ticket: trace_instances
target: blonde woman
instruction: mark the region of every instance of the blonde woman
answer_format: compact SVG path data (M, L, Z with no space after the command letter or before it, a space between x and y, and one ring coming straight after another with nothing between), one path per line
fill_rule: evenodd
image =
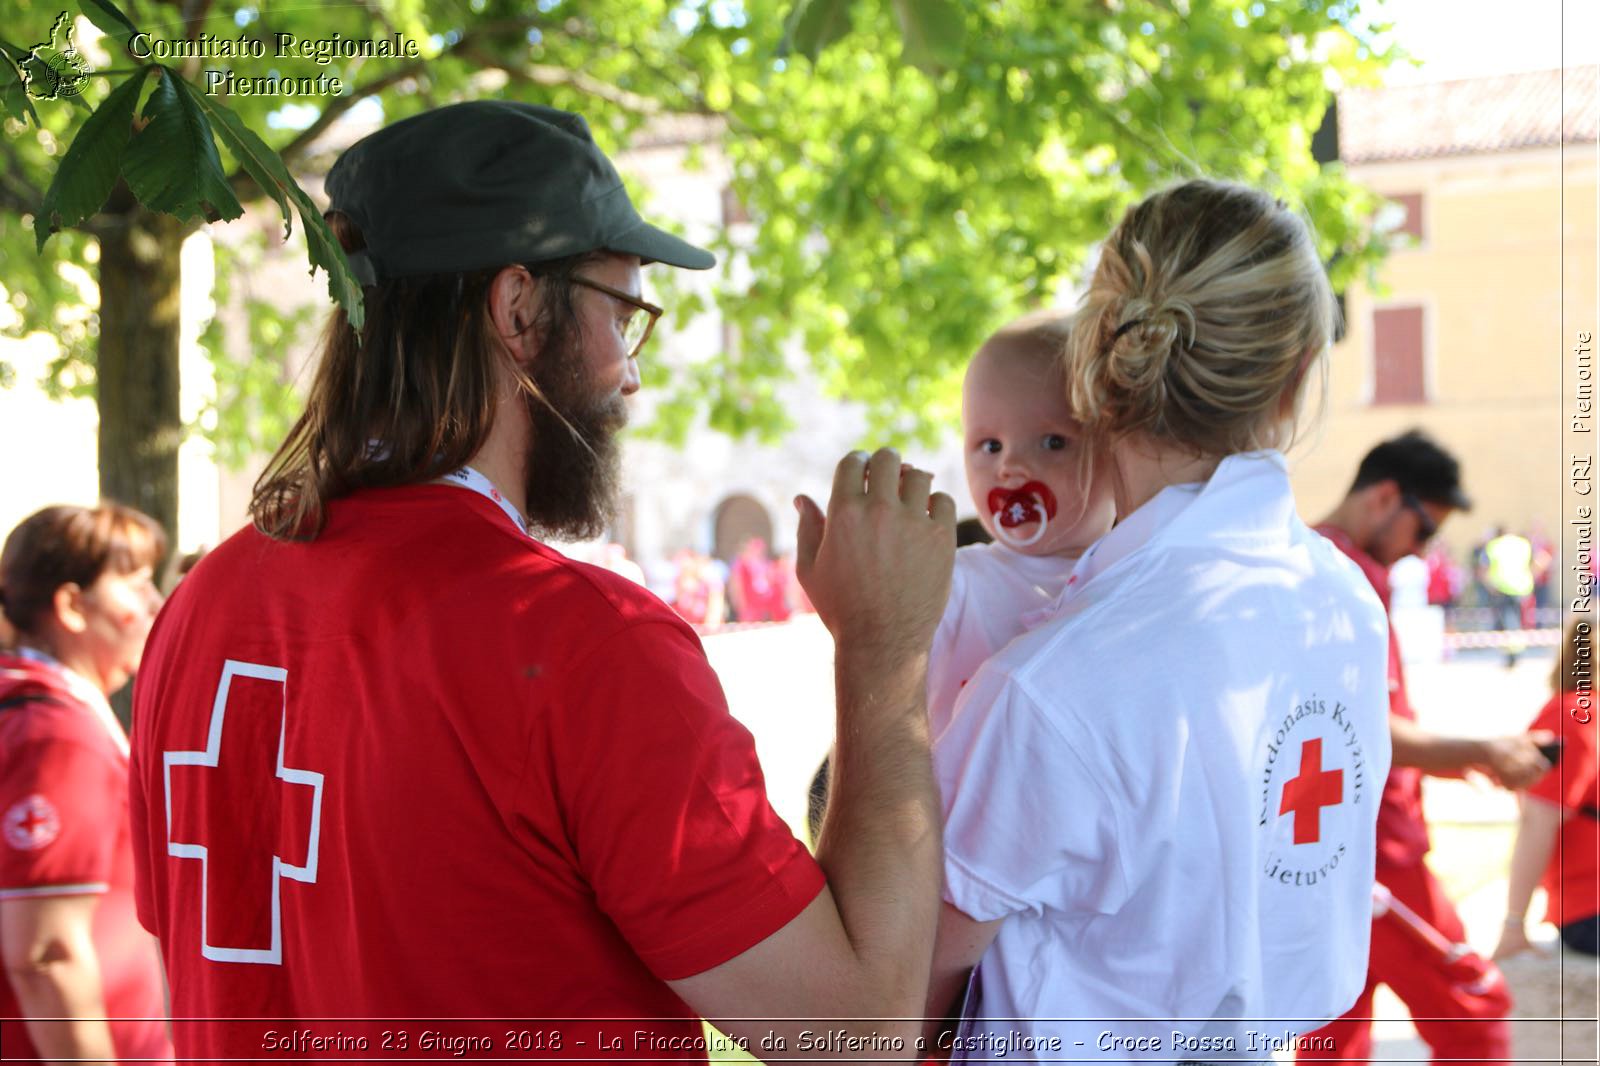
M1272 198L1240 185L1194 180L1156 194L1130 210L1106 241L1065 356L1071 404L1091 446L1084 462L1108 465L1120 523L1087 553L1047 617L985 664L968 685L951 724L935 741L935 763L946 809L946 886L928 1014L944 1014L974 966L956 1057L1004 1054L1113 1060L1264 1060L1355 1000L1365 975L1377 803L1390 758L1386 719L1386 624L1381 606L1358 570L1297 516L1281 448L1292 438L1306 385L1331 340L1336 308L1307 226Z

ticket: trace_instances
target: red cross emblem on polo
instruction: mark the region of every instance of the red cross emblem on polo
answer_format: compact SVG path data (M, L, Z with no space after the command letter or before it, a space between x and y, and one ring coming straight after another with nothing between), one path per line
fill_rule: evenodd
M24 797L7 810L3 818L3 835L6 843L15 850L39 850L51 843L59 836L60 826L59 816L54 806L45 796L36 793Z
M1320 737L1303 741L1299 775L1284 784L1279 815L1294 812L1293 843L1297 845L1320 841L1320 812L1323 807L1339 805L1343 800L1343 770L1322 770L1322 741Z
M180 859L200 860L200 913L202 956L214 962L282 964L282 881L316 882L324 774L285 765L284 744L287 727L287 671L282 668L226 659L212 709L204 750L163 752L168 854Z

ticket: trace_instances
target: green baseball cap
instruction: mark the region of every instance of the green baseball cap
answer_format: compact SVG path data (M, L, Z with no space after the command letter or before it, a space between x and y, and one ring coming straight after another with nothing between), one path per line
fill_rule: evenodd
M712 254L646 222L636 212L612 163L595 144L581 116L547 107L507 101L473 101L440 108L399 121L356 142L337 159L325 182L331 210L342 212L360 227L367 249L350 257L357 274L366 285L382 279L545 261L604 249L689 269L709 269L716 261Z

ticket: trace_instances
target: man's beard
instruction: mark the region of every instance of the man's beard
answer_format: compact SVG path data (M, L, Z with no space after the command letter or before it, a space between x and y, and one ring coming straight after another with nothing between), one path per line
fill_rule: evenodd
M623 396L594 397L582 352L580 335L547 348L535 365L534 380L546 402L530 394L525 400L530 418L531 436L526 489L526 512L533 529L541 538L570 541L592 539L606 532L615 516L620 485L620 450L618 436L629 415Z

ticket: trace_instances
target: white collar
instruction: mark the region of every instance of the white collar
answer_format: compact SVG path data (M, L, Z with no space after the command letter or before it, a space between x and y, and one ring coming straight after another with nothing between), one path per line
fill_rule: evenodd
M1222 460L1208 481L1168 486L1138 508L1086 551L1060 594L1050 606L1024 616L1024 624L1033 628L1051 619L1084 590L1096 576L1109 570L1174 526L1179 518L1203 497L1211 498L1239 482L1259 475L1269 469L1260 465L1264 460L1278 479L1286 477L1287 465L1281 454L1273 449L1229 455Z
M1148 542L1198 497L1204 483L1190 483L1165 487L1087 549L1073 569L1061 591L1050 605L1023 616L1025 626L1033 628L1051 619L1076 597L1100 574L1111 568Z
M526 535L532 536L527 518L508 501L485 475L469 466L464 466L440 478L440 483L451 484L473 491L491 500L511 519L518 529Z
M1147 543L1198 497L1205 483L1196 482L1168 486L1149 499L1092 546L1085 554L1075 571L1075 587L1081 587L1098 574L1105 571Z
M113 743L125 759L129 756L129 743L126 733L100 688L50 655L31 647L24 646L17 649L17 654L23 658L40 664L59 672L72 695L90 709L101 722Z

